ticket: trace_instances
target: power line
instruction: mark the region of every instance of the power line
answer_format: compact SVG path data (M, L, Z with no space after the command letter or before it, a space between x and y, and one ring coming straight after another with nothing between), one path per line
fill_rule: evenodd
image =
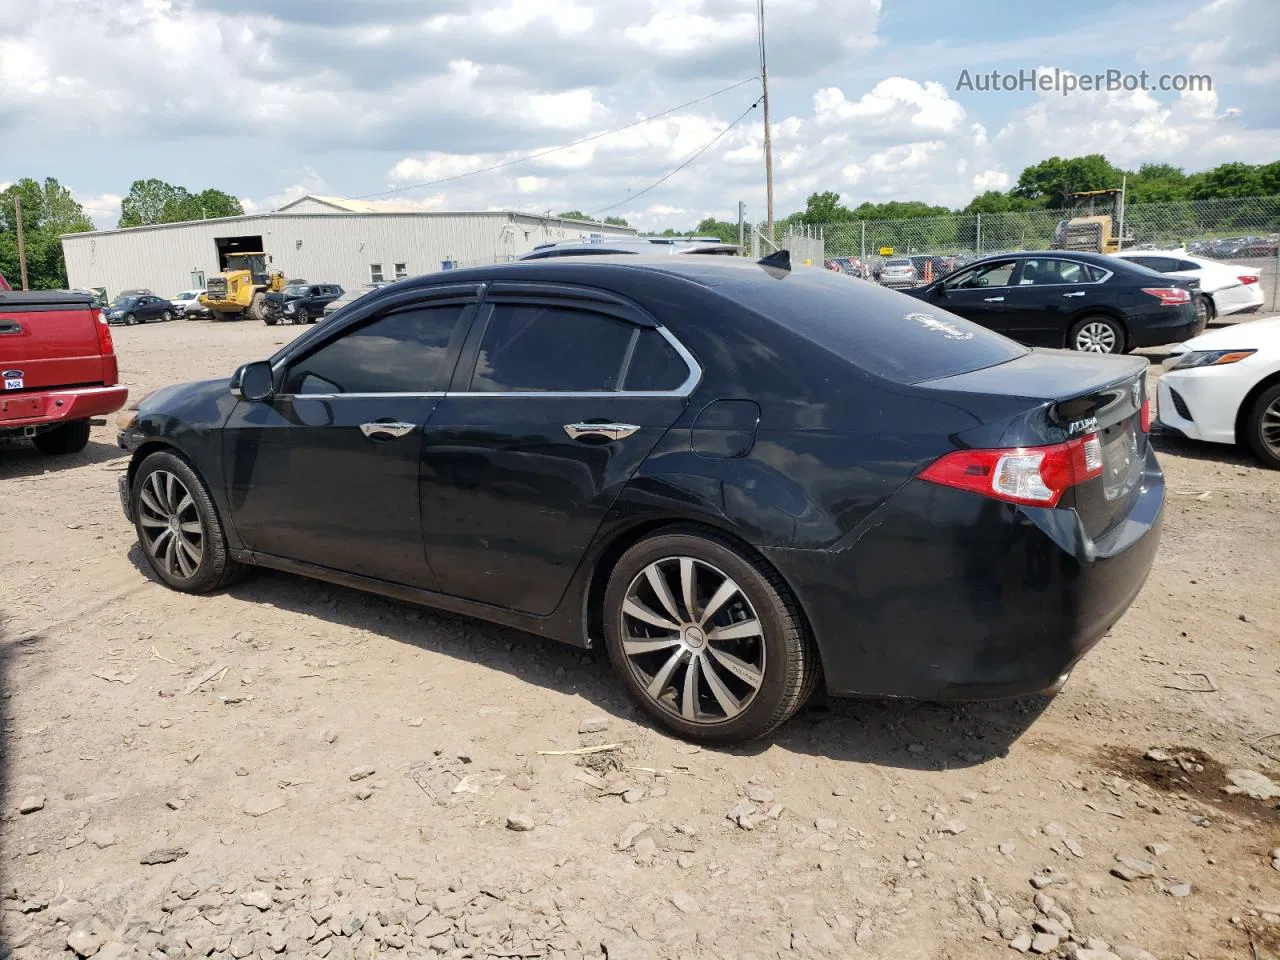
M698 104L744 85L755 81L758 77L753 76L706 95L652 115L636 120L624 125L568 143L518 158L500 162L487 167L431 181L419 183L361 196L353 199L370 199L451 182L468 177L494 171L539 158L611 135L669 115L678 111Z
M762 97L753 103L736 118L723 130L656 182L636 193L628 195L625 199L596 211L595 220L599 220L601 214L630 202L649 192L662 184L689 165L722 138L761 103Z

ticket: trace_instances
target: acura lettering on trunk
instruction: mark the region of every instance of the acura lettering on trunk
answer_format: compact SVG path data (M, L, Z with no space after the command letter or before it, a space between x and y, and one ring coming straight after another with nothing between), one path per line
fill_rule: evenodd
M1028 348L941 308L828 270L792 269L786 252L756 262L722 257L572 257L449 271L373 291L264 360L246 363L228 377L160 389L122 421L120 443L133 457L120 482L121 503L158 578L189 594L218 590L258 566L285 570L488 620L584 647L604 645L624 689L658 722L685 738L725 744L767 734L794 714L820 685L837 697L990 698L1059 691L1075 665L1127 610L1147 578L1160 538L1165 483L1149 439L1144 358Z

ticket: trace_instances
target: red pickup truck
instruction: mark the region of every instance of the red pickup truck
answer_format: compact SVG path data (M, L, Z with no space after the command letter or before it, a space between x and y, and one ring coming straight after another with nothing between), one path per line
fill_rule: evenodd
M12 291L0 286L0 373L3 379L0 395L0 438L27 437L45 454L67 454L81 451L88 443L91 419L117 411L127 402L128 388L118 385L118 368L109 327L89 296L65 291Z

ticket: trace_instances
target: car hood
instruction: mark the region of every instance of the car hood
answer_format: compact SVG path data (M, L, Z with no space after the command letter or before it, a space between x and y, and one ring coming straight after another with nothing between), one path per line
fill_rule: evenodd
M185 382L162 387L148 394L140 400L137 406L140 416L154 413L171 414L194 403L221 395L229 395L231 377L223 377L213 379Z
M1182 346L1192 351L1211 350L1251 349L1257 350L1266 349L1280 350L1280 316L1244 322L1213 330L1186 342Z

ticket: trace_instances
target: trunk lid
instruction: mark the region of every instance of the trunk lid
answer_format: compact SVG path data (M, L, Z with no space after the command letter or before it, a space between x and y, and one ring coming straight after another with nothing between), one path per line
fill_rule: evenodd
M924 388L982 396L969 398L969 403L981 410L985 425L959 438L971 446L1007 448L1041 446L1079 440L1096 434L1103 464L1099 475L1070 488L1057 506L1076 510L1088 534L1096 539L1126 518L1139 494L1150 440L1143 424L1143 408L1147 399L1146 374L1149 364L1144 358L1090 354L1053 350L1035 350L1020 358L972 372L919 384Z
M3 394L9 396L20 392L62 387L105 383L107 365L101 351L98 329L98 318L89 296L61 291L32 291L28 292L0 292L0 369L4 373Z

